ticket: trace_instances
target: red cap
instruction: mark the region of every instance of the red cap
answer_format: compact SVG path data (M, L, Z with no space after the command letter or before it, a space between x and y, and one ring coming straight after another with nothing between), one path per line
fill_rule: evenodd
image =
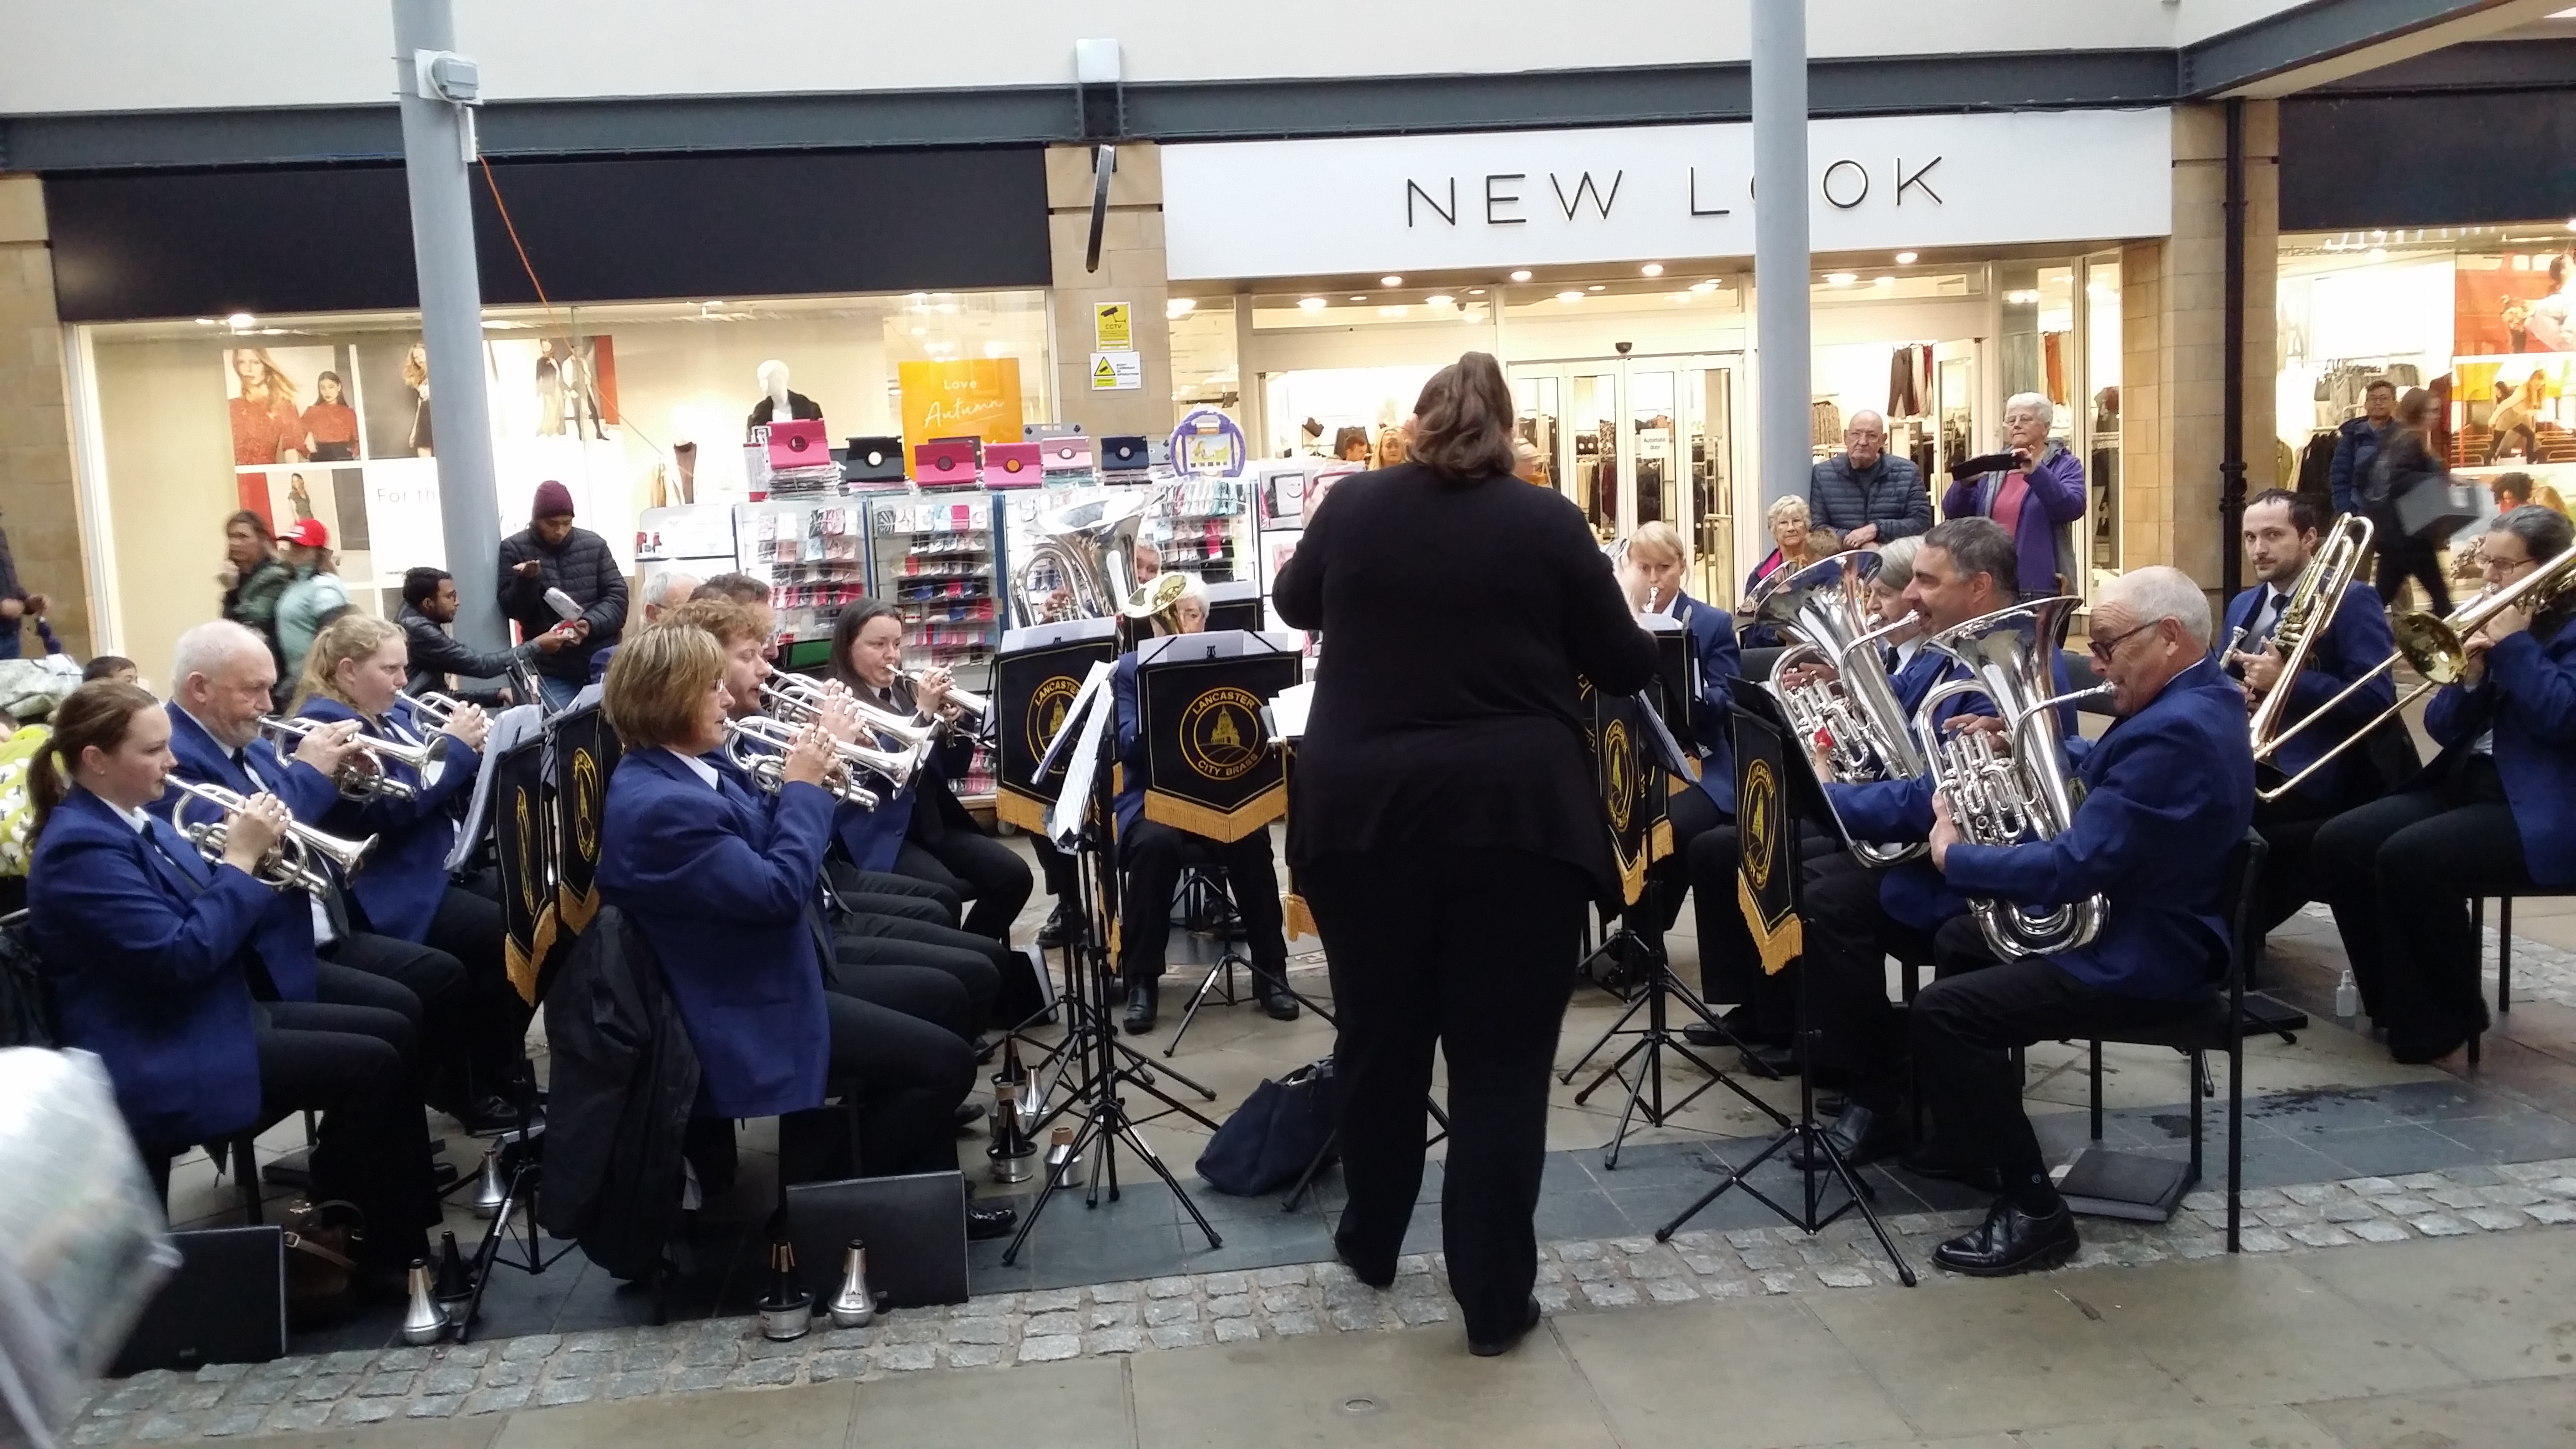
M304 519L281 536L281 541L299 546L317 548L328 547L329 537L325 526L315 519Z

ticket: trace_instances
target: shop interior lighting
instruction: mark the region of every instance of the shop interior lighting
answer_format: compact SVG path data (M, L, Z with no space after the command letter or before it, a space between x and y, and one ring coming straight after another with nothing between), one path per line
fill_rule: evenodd
M226 319L228 327L236 331L246 331L258 325L255 315L244 312L236 312Z
M1641 267L1641 274L1647 277L1657 277L1663 274L1664 268L1662 264L1657 262L1649 262Z
M2366 260L2375 263L2386 261L2389 255L2387 249L2383 246L2375 246L2369 250L2366 256Z
M1307 297L1300 300L1299 307L1306 311L1320 311L1327 306L1326 300L1320 297Z
M984 343L984 352L987 357L996 358L1003 356L1008 349L1007 344L999 340L994 340Z
M927 327L916 326L910 329L911 335L915 337L926 337L928 333Z
M1401 286L1404 279L1399 275L1390 275L1382 276L1381 281L1382 286L1391 288Z
M1480 297L1485 295L1485 289L1479 288L1472 288L1468 290L1467 296ZM2571 223L2571 227L2576 227L2576 223Z
M2567 229L2572 232L2576 232L2576 218L2570 218L2566 223Z
M1900 266L1910 266L1916 262L1918 254L1912 251L1902 251L1895 254L1894 259L1895 263Z
M1837 288L1851 286L1857 279L1856 274L1845 272L1826 273L1824 280L1828 286Z
M1455 305L1455 298L1447 294L1434 294L1426 298L1427 305L1437 308L1444 308Z
M1712 293L1718 289L1720 284L1714 279L1704 279L1691 285L1689 291L1702 294Z
M1586 289L1590 292L1598 293L1605 290L1604 284L1592 284Z
M1533 273L1527 269L1513 270L1509 275L1509 280L1518 283L1525 283L1531 280Z
M1570 290L1557 293L1555 299L1561 303L1570 304L1579 302L1584 299L1585 294L1581 291Z
M195 318L197 325L204 326L211 326L216 325L216 319L208 317Z
M1349 297L1349 300L1354 303L1364 303L1367 299L1365 295L1360 295L1356 294Z

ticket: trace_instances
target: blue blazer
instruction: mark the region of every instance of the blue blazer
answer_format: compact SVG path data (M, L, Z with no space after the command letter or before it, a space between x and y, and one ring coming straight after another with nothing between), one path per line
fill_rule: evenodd
M1836 813L1857 842L1919 842L1928 838L1933 822L1933 789L1928 775L1908 779L1826 786ZM1890 868L1881 875L1880 902L1891 918L1927 933L1967 911L1967 901L1927 861L1915 860ZM1928 647L1921 647L1892 680L1909 717L1936 684L1967 677L1967 671L1952 658ZM1992 701L1983 695L1962 695L1945 702L1933 718L1936 727L1961 714L1992 715Z
M476 753L451 736L435 780L424 785L419 771L403 765L388 765L390 776L419 790L413 799L381 795L363 803L336 796L323 817L322 829L348 838L376 837L376 846L363 867L352 876L348 887L365 913L368 930L414 943L423 942L450 881L446 863L455 843L455 823L469 802L480 762ZM300 707L300 717L329 722L358 719L365 735L394 741L404 737L335 699L315 696ZM408 703L397 701L391 717L417 741L437 734L420 728Z
M173 702L165 707L173 726L172 747L177 763L176 776L195 784L220 786L246 796L260 792L266 780L297 821L320 828L327 811L340 800L335 782L311 766L280 756L267 738L256 739L242 752L259 777L257 782L192 718ZM272 892L252 946L278 999L311 1002L316 996L312 899L302 891ZM183 801L190 807L185 818L195 824L212 818L212 809L171 789L148 809L166 821Z
M722 769L714 789L667 750L649 747L626 752L609 780L596 878L603 897L635 921L657 955L701 1061L703 1110L724 1118L773 1116L822 1104L830 1036L823 1001L824 960L812 911L832 820L832 796L813 785L791 785L773 800L750 796Z
M2307 665L2292 683L2281 727L2285 730L2307 717L2394 652L2393 635L2380 597L2367 583L2355 582L2347 588L2326 628L2310 648ZM2287 744L2272 760L2286 775L2295 775L2315 763L2326 751L2395 702L2394 673L2385 672ZM2317 802L2354 801L2377 793L2377 776L2365 750L2354 749L2301 785L2296 793ZM2226 608L2224 638L2231 638L2250 621L2267 588L2258 585L2237 595Z
M1685 622L1699 669L1699 692L1690 704L1689 721L1699 744L1707 751L1701 762L1699 786L1725 816L1733 817L1737 804L1731 721L1731 684L1741 673L1740 650L1729 611L1691 598L1686 593L1677 596L1672 607L1673 616Z
M2494 731L2493 754L2533 881L2553 887L2576 883L2576 618L2563 609L2554 634L2545 644L2530 630L2507 637L2487 651L2485 672L2477 689L2447 686L2431 697L2425 716L2426 731L2445 749L2435 768L2453 761L2489 728Z
M2049 958L2056 967L2097 989L2121 995L2184 1001L2207 995L2230 943L2222 895L2225 860L2252 821L2254 778L2242 693L2205 656L2166 685L2143 709L2114 723L2077 767L2086 790L2069 830L2053 840L2001 847L1958 844L1947 853L1949 885L1964 894L2038 906L2072 903L2098 892L2109 896L2107 921L2093 943Z
M149 841L104 800L76 788L46 823L30 865L28 899L31 932L55 989L64 1044L96 1052L109 1070L121 1112L140 1143L163 1150L224 1136L255 1124L261 1101L255 1033L257 1018L241 957L281 896L234 867L209 864L164 820L154 817Z

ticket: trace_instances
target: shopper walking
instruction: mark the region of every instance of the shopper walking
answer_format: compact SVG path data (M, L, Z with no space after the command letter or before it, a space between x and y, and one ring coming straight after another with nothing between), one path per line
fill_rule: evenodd
M289 531L284 539L292 578L278 596L275 625L275 646L289 670L279 678L280 702L285 703L318 631L352 606L344 584L337 576L326 527L317 520L306 519Z
M2437 541L2409 536L2402 524L2399 501L2417 488L2447 486L2449 472L2431 454L2427 435L2436 409L2431 392L2412 387L2395 403L2394 426L2372 456L2367 474L2354 491L2357 507L2373 523L2377 557L2376 588L2383 602L2392 604L2409 577L2423 585L2433 614L2446 615L2451 611L2450 593L2439 562Z
M567 621L545 598L549 590L560 590L581 612L575 621L589 649L564 649L540 656L535 665L548 711L564 709L589 681L591 655L619 643L628 605L627 582L604 538L574 524L574 506L569 490L559 481L547 480L536 489L529 527L503 540L499 552L499 601L506 616L519 625L524 637L533 639Z

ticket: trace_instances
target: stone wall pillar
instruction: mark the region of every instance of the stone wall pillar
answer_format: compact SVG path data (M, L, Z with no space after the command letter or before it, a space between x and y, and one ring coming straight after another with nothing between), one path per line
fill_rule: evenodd
M1049 221L1053 267L1052 308L1058 419L1079 424L1092 436L1135 434L1161 439L1174 425L1166 261L1158 148L1150 143L1120 144L1097 272L1084 270L1093 186L1091 147L1051 147L1047 153ZM1134 348L1143 362L1141 390L1095 391L1091 375L1096 303L1127 302L1131 308Z
M40 181L32 175L0 175L0 529L5 529L22 585L53 600L47 620L73 654L87 656L93 644L77 489L73 471L61 325L56 306L47 221ZM32 629L25 631L25 647L31 653L40 649Z
M2216 590L2227 540L2220 513L2224 448L2225 126L2223 107L2181 106L2174 112L2173 233L2170 238L2130 244L2122 250L2123 443L2122 568L2171 563ZM2246 184L2243 439L2248 496L2278 482L2275 411L2278 225L2277 106L2268 100L2246 103Z

